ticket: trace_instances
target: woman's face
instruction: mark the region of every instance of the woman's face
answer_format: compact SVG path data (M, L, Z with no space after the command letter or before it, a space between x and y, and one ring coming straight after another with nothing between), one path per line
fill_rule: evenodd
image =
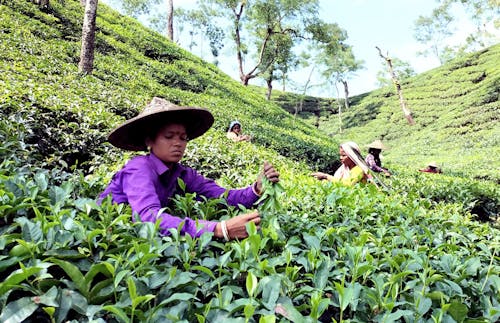
M176 163L180 161L185 151L188 139L185 126L181 124L169 124L161 127L155 138L146 140L146 144L157 157L165 163Z
M232 131L235 133L239 134L241 132L241 128L240 125L237 124L233 126Z
M350 169L354 167L355 165L355 163L350 159L342 148L339 149L340 160L342 163L343 164Z

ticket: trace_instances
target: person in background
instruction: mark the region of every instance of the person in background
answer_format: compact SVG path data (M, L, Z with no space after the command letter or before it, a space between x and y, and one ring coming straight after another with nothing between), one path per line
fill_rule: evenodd
M235 120L230 123L226 136L230 139L236 142L245 141L251 141L251 136L244 134L242 134L241 125L240 121Z
M380 156L381 151L386 149L386 148L382 143L380 140L376 140L366 146L368 147L368 153L365 159L365 161L368 166L371 170L375 172L384 173L385 176L391 176L391 173L386 168L382 167Z
M177 194L192 193L209 198L225 197L229 205L236 206L240 204L247 208L251 208L262 193L262 177L264 176L272 182L279 182L279 174L270 163L265 162L263 171L252 185L239 189L227 189L220 186L210 179L206 178L193 169L180 163L188 142L204 134L212 125L214 121L213 115L207 110L202 108L178 106L161 98L155 97L139 115L123 123L109 134L108 141L116 147L132 151L143 151L150 150L148 154L137 156L128 161L125 166L114 175L111 181L99 197L99 203L108 196L116 203L129 203L134 214L138 214L143 223L160 221L160 234L169 235L169 230L177 228L182 224L181 234L188 234L194 237L198 237L205 232L213 232L215 237L227 240L247 237L246 224L253 221L258 227L261 218L257 211L236 216L228 220L220 222L177 217L164 211L173 196ZM179 179L184 182L185 190L179 188Z
M346 142L340 145L339 150L340 160L342 164L336 171L332 177L332 175L320 172L315 172L310 175L320 180L328 180L334 182L339 182L350 187L358 183L366 183L369 177L368 173L369 169L362 157L359 146L355 142L349 141L351 142Z
M442 173L441 169L440 169L435 161L431 161L433 162L429 162L426 168L418 170L421 172L430 173Z

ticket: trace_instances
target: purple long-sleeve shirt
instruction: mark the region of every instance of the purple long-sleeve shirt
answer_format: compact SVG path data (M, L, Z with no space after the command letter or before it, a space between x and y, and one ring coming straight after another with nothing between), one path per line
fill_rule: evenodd
M245 188L228 190L220 186L210 179L206 178L190 167L180 164L175 164L170 170L155 154L151 153L147 155L134 157L119 171L113 176L112 180L99 197L99 201L111 194L113 202L130 204L132 211L138 214L143 222L156 222L157 218L161 218L160 233L168 235L168 229L178 227L180 223L185 221L181 233L197 237L206 232L213 232L217 223L213 221L198 220L198 229L195 220L188 218L183 219L164 212L160 213L160 209L166 207L171 199L178 191L178 178L182 179L186 186L186 192L200 195L210 198L220 198L227 190L228 194L226 199L229 205L237 206L239 204L249 208L256 202L259 197L250 185Z
M385 169L381 167L376 164L375 157L371 154L367 154L365 161L367 165L368 165L370 169L376 172L383 172Z

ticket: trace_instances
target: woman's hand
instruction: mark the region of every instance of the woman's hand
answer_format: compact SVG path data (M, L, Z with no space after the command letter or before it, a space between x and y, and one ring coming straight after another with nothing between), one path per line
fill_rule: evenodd
M254 222L259 230L261 219L258 211L253 211L253 212L236 216L230 219L225 221L227 230L227 234L229 239L240 239L248 237L248 234L246 230L246 224L250 222ZM218 238L224 238L224 236L221 221L216 226L214 232L214 236Z
M310 175L312 176L319 180L327 180L330 176L331 175L321 172L315 172Z
M265 160L264 165L263 173L261 173L258 177L256 182L255 183L255 187L256 191L259 195L262 194L262 175L266 177L270 182L274 183L279 182L279 172L276 171L273 165L266 161Z

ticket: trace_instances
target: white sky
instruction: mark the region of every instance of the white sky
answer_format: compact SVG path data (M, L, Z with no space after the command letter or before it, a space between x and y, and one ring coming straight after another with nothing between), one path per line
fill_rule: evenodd
M427 57L418 56L417 51L425 49L414 39L414 23L419 16L429 16L434 8L438 5L436 0L320 0L321 11L321 17L324 21L337 23L340 27L346 30L348 35L347 43L353 47L355 57L364 61L365 69L359 71L349 81L350 96L374 90L378 87L376 77L378 71L386 68L375 47L380 47L383 52L393 58L398 58L409 63L418 74L438 66L440 62L434 57ZM225 46L221 54L227 57L219 57L219 68L233 78L238 79L235 54L230 52L230 46ZM461 42L473 27L467 20L461 19L455 40ZM323 88L310 89L307 94L328 97L336 97L335 89ZM174 8L193 8L196 2L195 0L174 0ZM208 51L208 45L202 51L193 49L193 54L198 55L210 62L214 59ZM292 78L300 84L300 80L306 81L309 71L303 70L292 74ZM249 84L258 84L254 78ZM180 46L187 46L187 42L181 42ZM277 83L274 88L281 88ZM107 3L111 0L102 0Z

